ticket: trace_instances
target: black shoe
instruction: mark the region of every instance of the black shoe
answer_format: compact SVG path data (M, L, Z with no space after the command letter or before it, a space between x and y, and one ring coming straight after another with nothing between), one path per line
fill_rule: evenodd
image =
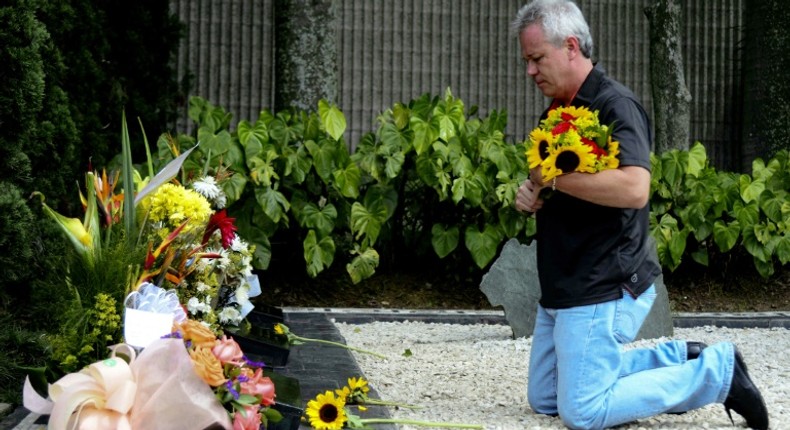
M708 345L702 342L691 341L686 343L687 349L687 360L692 360L698 358L704 348L705 349Z
M766 405L761 394L749 376L746 365L740 352L736 347L734 351L735 357L735 362L730 390L724 404L725 409L734 425L730 410L734 411L743 417L750 428L760 430L768 430L769 419Z

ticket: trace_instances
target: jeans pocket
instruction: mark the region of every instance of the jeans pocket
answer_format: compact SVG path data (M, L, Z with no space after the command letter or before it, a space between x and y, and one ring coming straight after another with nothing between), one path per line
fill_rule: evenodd
M657 296L655 285L650 285L652 286L636 298L624 289L623 296L617 303L613 332L616 340L622 344L631 342L635 339Z

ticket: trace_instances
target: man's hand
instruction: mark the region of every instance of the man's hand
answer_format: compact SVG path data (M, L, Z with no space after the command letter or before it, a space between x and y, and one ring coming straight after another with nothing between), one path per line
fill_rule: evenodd
M543 203L543 199L539 197L541 191L543 186L536 183L529 179L527 179L518 189L516 196L515 205L516 211L534 213L542 207Z

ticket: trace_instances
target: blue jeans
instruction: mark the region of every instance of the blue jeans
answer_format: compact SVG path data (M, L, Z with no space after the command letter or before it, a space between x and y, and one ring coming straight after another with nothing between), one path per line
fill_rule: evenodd
M682 412L725 400L729 390L734 368L734 346L727 342L718 343L705 348L697 360L687 360L687 350L685 341L670 341L654 347L623 351L623 345L634 340L656 297L655 285L635 299L625 291L622 299L598 304L562 309L546 309L539 305L532 342L528 381L528 400L531 407L537 413L559 416L567 427L575 429L601 429L668 412Z

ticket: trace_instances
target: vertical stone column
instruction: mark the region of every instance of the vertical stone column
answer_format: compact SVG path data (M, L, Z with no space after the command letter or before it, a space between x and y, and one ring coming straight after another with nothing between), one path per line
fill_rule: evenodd
M274 102L276 111L291 107L306 110L316 110L319 99L324 99L331 103L337 103L337 75L336 6L333 0L276 0L274 9L275 19L275 69Z

